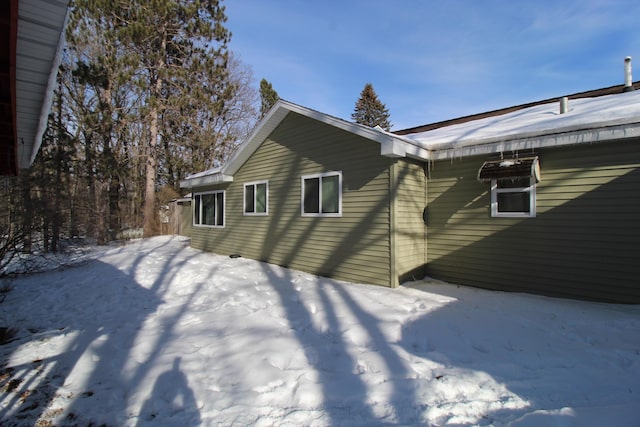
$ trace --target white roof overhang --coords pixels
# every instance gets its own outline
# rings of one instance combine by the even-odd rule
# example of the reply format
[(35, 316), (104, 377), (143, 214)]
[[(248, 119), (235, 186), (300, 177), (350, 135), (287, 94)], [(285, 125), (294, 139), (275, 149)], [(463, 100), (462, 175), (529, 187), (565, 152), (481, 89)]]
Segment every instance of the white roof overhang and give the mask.
[(623, 123), (615, 124), (610, 122), (606, 124), (595, 124), (591, 126), (580, 128), (574, 128), (558, 129), (553, 132), (534, 132), (502, 137), (489, 138), (478, 140), (465, 140), (458, 143), (449, 143), (430, 148), (430, 159), (438, 160), (505, 152), (531, 150), (535, 149), (580, 144), (613, 141), (632, 138), (640, 138), (640, 122)]
[(557, 103), (544, 103), (499, 115), (489, 116), (448, 126), (436, 128), (430, 130), (402, 135), (406, 138), (413, 140), (416, 145), (429, 150), (431, 159), (435, 160), (494, 153), (619, 140), (640, 137), (640, 90), (571, 100), (567, 112), (558, 112)]
[(381, 155), (394, 158), (401, 157), (413, 157), (428, 160), (429, 151), (414, 144), (410, 139), (387, 132), (379, 128), (372, 128), (340, 119), (287, 101), (279, 100), (258, 124), (246, 140), (240, 146), (224, 167), (199, 173), (188, 177), (180, 183), (183, 188), (228, 182), (232, 181), (235, 174), (240, 168), (269, 136), (278, 125), (291, 113), (299, 114), (348, 132), (379, 143), (381, 147)]
[(280, 99), (257, 126), (249, 137), (238, 150), (223, 169), (225, 174), (234, 175), (262, 143), (284, 119), (289, 113), (293, 112), (373, 141), (380, 143), (381, 147), (381, 156), (400, 157), (410, 156), (428, 159), (428, 151), (416, 145), (409, 139), (385, 131), (379, 128), (373, 128), (347, 121)]
[(64, 31), (68, 15), (69, 0), (18, 0), (18, 24), (16, 46), (16, 133), (18, 144), (17, 159), (19, 168), (28, 168), (34, 160), (40, 147), (46, 126), (49, 113), (64, 41)]
[(283, 100), (278, 101), (224, 167), (191, 176), (182, 182), (181, 186), (188, 187), (233, 181), (233, 176), (289, 113), (296, 113), (379, 143), (381, 155), (392, 158), (408, 157), (423, 160), (437, 160), (569, 145), (613, 141), (640, 137), (640, 91), (631, 92), (572, 101), (572, 107), (567, 114), (557, 115), (552, 104), (543, 104), (495, 117), (490, 117), (413, 134), (397, 135), (378, 128), (372, 128), (350, 122)]
[(233, 182), (233, 177), (222, 173), (222, 169), (218, 167), (191, 175), (185, 179), (180, 182), (180, 188), (189, 188), (199, 186), (213, 185)]

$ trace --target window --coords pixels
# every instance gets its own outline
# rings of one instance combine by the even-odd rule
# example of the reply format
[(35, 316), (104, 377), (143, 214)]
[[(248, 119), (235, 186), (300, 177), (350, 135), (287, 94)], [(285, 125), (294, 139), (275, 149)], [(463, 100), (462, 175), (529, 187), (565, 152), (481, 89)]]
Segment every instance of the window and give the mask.
[(301, 214), (304, 216), (341, 216), (342, 188), (342, 176), (341, 172), (331, 172), (327, 173), (302, 176)]
[(534, 177), (521, 177), (509, 179), (491, 180), (491, 213), (492, 217), (536, 217), (536, 212), (535, 193), (536, 185)]
[(268, 215), (268, 182), (266, 181), (259, 182), (250, 183), (244, 184), (244, 215)]
[(478, 181), (491, 183), (491, 217), (536, 217), (536, 183), (540, 181), (540, 165), (538, 156), (534, 156), (519, 158), (516, 153), (515, 158), (503, 158), (490, 160), (485, 161), (478, 172)]
[(212, 192), (195, 193), (194, 198), (193, 224), (199, 226), (222, 227), (224, 226), (224, 191), (214, 191)]

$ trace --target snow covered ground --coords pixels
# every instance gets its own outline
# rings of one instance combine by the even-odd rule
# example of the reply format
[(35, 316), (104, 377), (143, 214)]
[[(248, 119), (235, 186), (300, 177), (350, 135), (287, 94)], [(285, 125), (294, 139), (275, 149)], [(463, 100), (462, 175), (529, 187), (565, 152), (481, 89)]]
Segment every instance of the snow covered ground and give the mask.
[(433, 426), (640, 426), (640, 307), (593, 303), (485, 291), (430, 281), (417, 282), (395, 289), (340, 282), (241, 258), (233, 259), (193, 250), (184, 238), (164, 236), (92, 252), (92, 260), (78, 266), (15, 278), (0, 311), (0, 321), (18, 329), (14, 340), (0, 347), (0, 425), (214, 426), (330, 426), (420, 425)]

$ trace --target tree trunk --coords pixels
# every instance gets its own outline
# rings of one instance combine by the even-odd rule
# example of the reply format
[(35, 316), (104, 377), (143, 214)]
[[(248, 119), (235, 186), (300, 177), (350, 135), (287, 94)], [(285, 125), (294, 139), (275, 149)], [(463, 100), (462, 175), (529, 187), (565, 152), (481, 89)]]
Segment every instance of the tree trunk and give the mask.
[(161, 34), (160, 54), (152, 72), (155, 76), (155, 80), (152, 86), (152, 104), (149, 115), (149, 142), (147, 148), (145, 191), (143, 237), (149, 237), (158, 234), (158, 223), (155, 199), (157, 167), (157, 145), (159, 129), (159, 121), (160, 107), (159, 105), (162, 101), (162, 91), (163, 81), (162, 74), (166, 66), (165, 58), (166, 52), (166, 28)]
[(85, 134), (85, 146), (86, 177), (85, 175), (87, 188), (86, 199), (86, 207), (85, 218), (87, 226), (86, 232), (88, 236), (96, 237), (97, 231), (96, 221), (97, 207), (97, 202), (95, 176), (96, 167), (95, 166), (95, 161), (94, 150), (90, 133)]
[(151, 109), (150, 118), (150, 138), (147, 148), (145, 191), (145, 199), (143, 217), (144, 215), (143, 237), (150, 237), (157, 234), (157, 226), (155, 200), (156, 174), (157, 166), (156, 151), (158, 132), (158, 113), (157, 106)]

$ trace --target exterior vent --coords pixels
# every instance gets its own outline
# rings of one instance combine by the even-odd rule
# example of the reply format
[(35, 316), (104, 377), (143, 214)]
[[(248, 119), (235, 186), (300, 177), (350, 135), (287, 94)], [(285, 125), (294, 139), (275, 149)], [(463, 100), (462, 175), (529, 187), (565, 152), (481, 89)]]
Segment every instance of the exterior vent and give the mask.
[(483, 164), (478, 173), (478, 180), (482, 182), (487, 182), (493, 180), (506, 180), (520, 178), (534, 177), (536, 182), (540, 182), (540, 170), (538, 156), (533, 157), (496, 160), (487, 161)]
[(564, 114), (567, 113), (568, 109), (568, 97), (562, 97), (560, 100), (560, 114)]
[(631, 64), (632, 58), (629, 56), (627, 56), (624, 61), (624, 69), (625, 79), (624, 88), (624, 92), (633, 91), (632, 74), (632, 68)]

